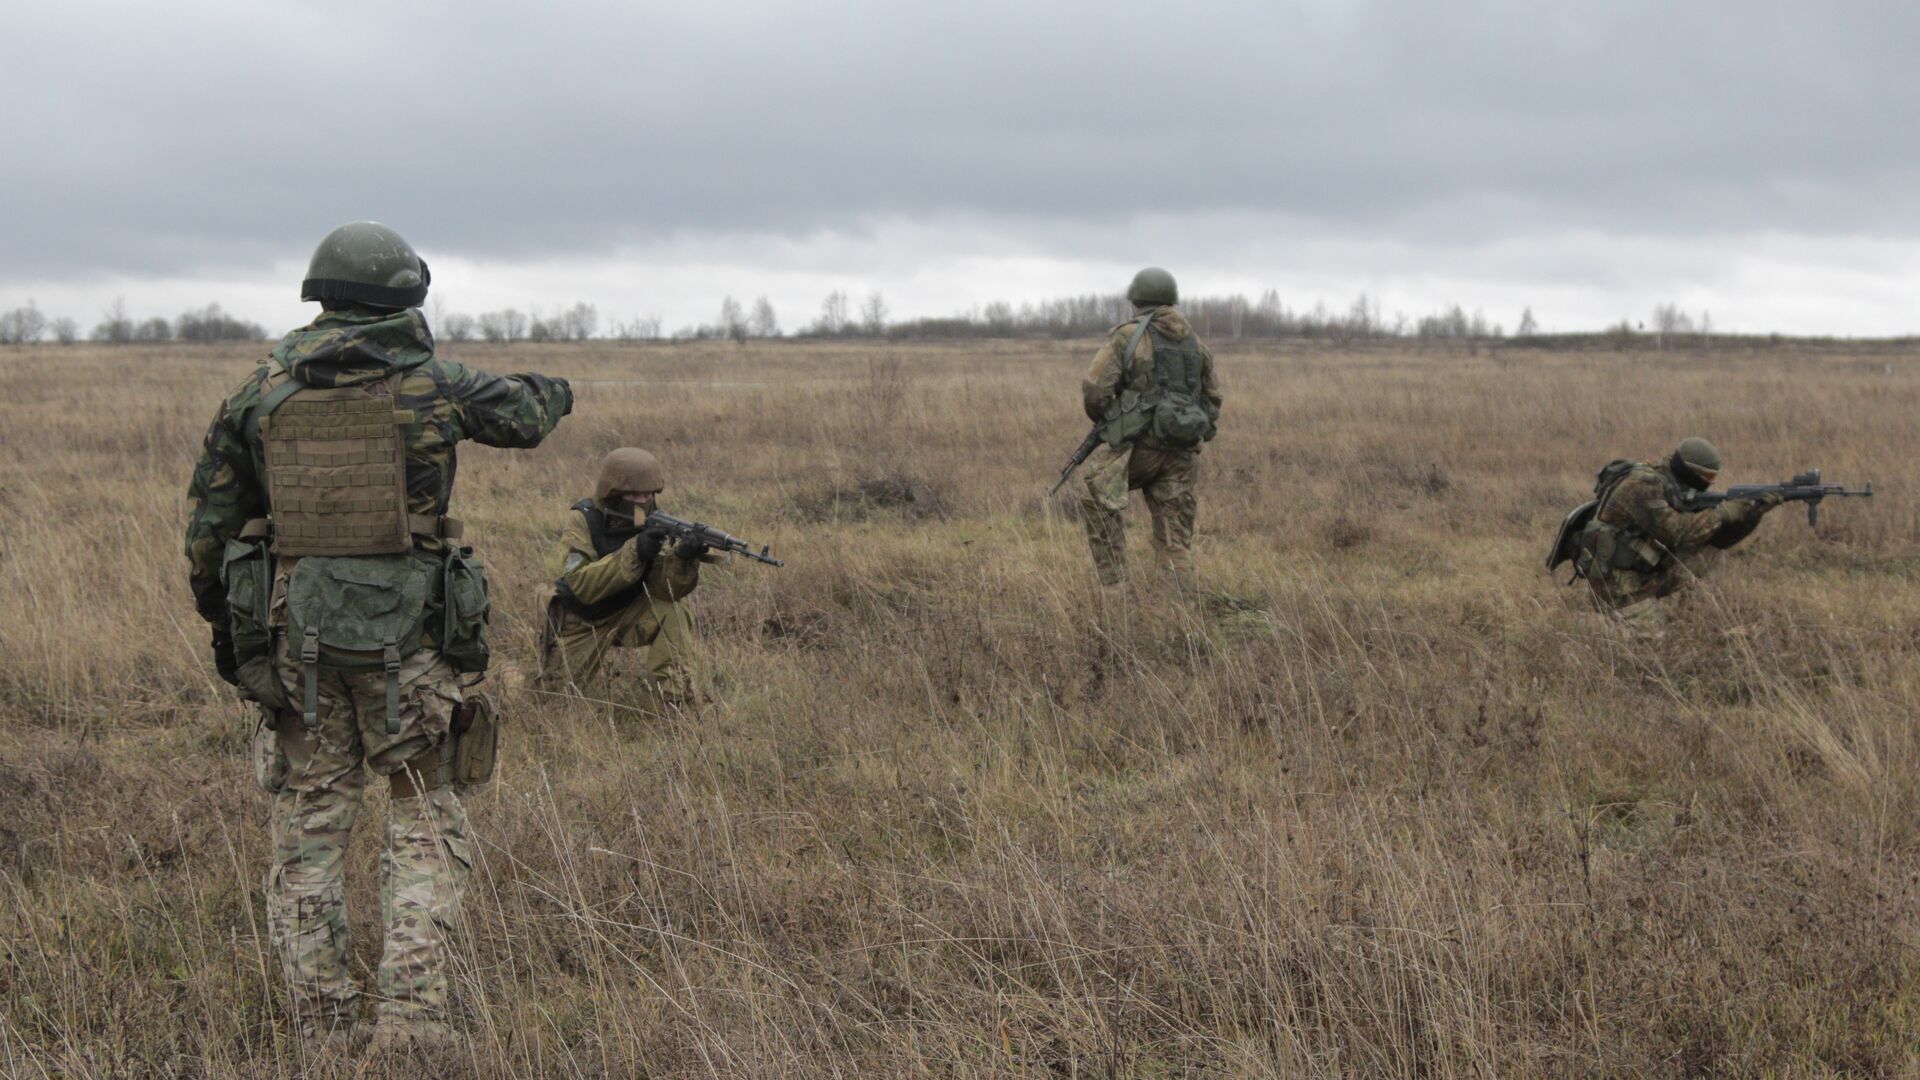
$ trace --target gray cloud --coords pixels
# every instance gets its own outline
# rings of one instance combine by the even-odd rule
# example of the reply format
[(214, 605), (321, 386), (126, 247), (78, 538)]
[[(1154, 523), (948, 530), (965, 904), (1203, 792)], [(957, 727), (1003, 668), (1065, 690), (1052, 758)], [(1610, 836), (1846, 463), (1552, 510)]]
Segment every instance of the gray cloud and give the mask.
[(400, 226), (425, 250), (481, 260), (606, 255), (710, 233), (803, 237), (884, 220), (997, 219), (1073, 237), (1170, 212), (1286, 219), (1315, 232), (1444, 250), (1578, 229), (1655, 238), (1770, 232), (1910, 237), (1920, 232), (1920, 150), (1900, 134), (1920, 92), (1904, 50), (1920, 28), (1920, 9), (1716, 1), (1552, 5), (1500, 0), (1465, 3), (1010, 3), (645, 5), (590, 3), (95, 5), (31, 11), (0, 45), (0, 91), (11, 102), (0, 165), (0, 279), (23, 282), (105, 275), (183, 275), (259, 269), (303, 252), (337, 221), (372, 215)]

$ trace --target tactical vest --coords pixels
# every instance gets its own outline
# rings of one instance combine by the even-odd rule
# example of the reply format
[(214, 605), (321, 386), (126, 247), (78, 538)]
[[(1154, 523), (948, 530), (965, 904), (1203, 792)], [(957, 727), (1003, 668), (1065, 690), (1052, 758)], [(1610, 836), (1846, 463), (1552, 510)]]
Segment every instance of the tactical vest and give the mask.
[[(1614, 524), (1603, 519), (1618, 489), (1640, 464), (1626, 459), (1617, 459), (1603, 468), (1596, 477), (1594, 509), (1579, 538), (1580, 555), (1576, 557), (1576, 569), (1581, 577), (1600, 577), (1609, 569), (1648, 573), (1657, 572), (1667, 561), (1670, 553), (1662, 546), (1633, 528)], [(1677, 505), (1677, 486), (1663, 477), (1663, 491), (1669, 505)]]
[[(565, 610), (589, 622), (597, 622), (617, 614), (630, 606), (644, 595), (646, 588), (644, 579), (592, 603), (580, 600), (563, 576), (555, 583), (557, 599)], [(619, 550), (632, 534), (631, 529), (618, 537), (612, 535), (609, 525), (609, 515), (590, 497), (574, 504), (573, 509), (582, 513), (587, 524), (596, 559), (603, 558)]]
[(282, 556), (353, 556), (395, 554), (411, 550), (413, 531), (407, 503), (404, 433), (414, 413), (394, 408), (395, 377), (353, 386), (314, 389), (289, 377), (269, 391), (258, 408), (255, 422), (260, 436), (273, 531), (273, 553)]

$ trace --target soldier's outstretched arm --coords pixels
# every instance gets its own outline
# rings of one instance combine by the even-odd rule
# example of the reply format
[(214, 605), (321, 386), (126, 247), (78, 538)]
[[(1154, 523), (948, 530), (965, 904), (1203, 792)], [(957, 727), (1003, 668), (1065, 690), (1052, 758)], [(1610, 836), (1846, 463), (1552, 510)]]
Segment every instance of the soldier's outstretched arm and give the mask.
[(450, 361), (439, 361), (441, 371), (447, 380), (451, 397), (461, 409), (465, 436), (486, 445), (507, 448), (530, 448), (538, 445), (573, 408), (573, 393), (567, 379), (531, 373), (497, 376)]
[(265, 514), (264, 497), (244, 440), (231, 425), (230, 398), (210, 425), (188, 489), (194, 502), (185, 533), (185, 553), (190, 565), (190, 584), (200, 616), (218, 628), (229, 622), (221, 570), (226, 541), (238, 537), (247, 521)]
[(1646, 480), (1629, 480), (1630, 488), (1625, 487), (1614, 496), (1629, 513), (1637, 530), (1672, 551), (1691, 550), (1707, 544), (1717, 531), (1743, 509), (1726, 503), (1702, 511), (1685, 512), (1674, 509), (1669, 503), (1659, 482), (1650, 478)]

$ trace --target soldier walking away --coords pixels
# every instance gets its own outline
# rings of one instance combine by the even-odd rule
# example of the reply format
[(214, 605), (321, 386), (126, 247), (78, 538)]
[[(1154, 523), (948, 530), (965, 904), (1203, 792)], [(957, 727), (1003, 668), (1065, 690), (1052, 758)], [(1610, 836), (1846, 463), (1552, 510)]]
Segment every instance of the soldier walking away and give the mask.
[(1175, 306), (1178, 299), (1176, 282), (1168, 271), (1152, 266), (1136, 274), (1127, 292), (1136, 317), (1114, 328), (1107, 344), (1098, 352), (1083, 383), (1083, 404), (1103, 443), (1085, 477), (1084, 514), (1093, 561), (1102, 586), (1117, 587), (1126, 581), (1124, 512), (1130, 490), (1141, 489), (1153, 521), (1152, 541), (1160, 564), (1185, 591), (1198, 584), (1190, 548), (1196, 510), (1195, 481), (1200, 446), (1214, 437), (1223, 397), (1211, 353)]
[(643, 527), (666, 485), (664, 470), (654, 454), (639, 448), (620, 448), (604, 457), (593, 496), (579, 501), (568, 512), (560, 539), (560, 575), (548, 592), (541, 646), (540, 683), (547, 689), (584, 686), (604, 672), (610, 648), (645, 649), (645, 669), (639, 684), (652, 715), (690, 708), (696, 703), (691, 622), (685, 602), (699, 583), (699, 566), (719, 559), (695, 538), (668, 545), (666, 533)]
[(1612, 617), (1635, 640), (1657, 641), (1664, 637), (1669, 614), (1663, 600), (1684, 595), (1718, 564), (1721, 553), (1748, 538), (1766, 513), (1783, 502), (1777, 491), (1726, 500), (1698, 509), (1689, 506), (1689, 497), (1709, 490), (1723, 467), (1720, 452), (1704, 438), (1689, 437), (1661, 464), (1616, 459), (1599, 472), (1594, 501), (1570, 515), (1555, 549), (1573, 560), (1576, 574), (1588, 582), (1596, 609)]
[(431, 282), (427, 265), (397, 232), (374, 222), (358, 222), (333, 230), (315, 250), (300, 296), (324, 308), (311, 324), (286, 334), (265, 363), (220, 405), (193, 475), (186, 549), (196, 607), (213, 628), (213, 652), (220, 675), (263, 709), (253, 748), (258, 780), (272, 796), (272, 860), (266, 880), (267, 915), (300, 1034), (309, 1049), (330, 1053), (351, 1044), (360, 998), (348, 970), (343, 860), (367, 783), (363, 765), (388, 780), (392, 797), (382, 862), (383, 951), (377, 971), (375, 1050), (404, 1052), (454, 1046), (448, 1014), (449, 934), (474, 853), (460, 792), (491, 772), (493, 726), (460, 681), (486, 670), (488, 597), (484, 575), (449, 511), (458, 441), (506, 447), (536, 447), (573, 407), (567, 381), (535, 374), (498, 377), (438, 357), (420, 306)]

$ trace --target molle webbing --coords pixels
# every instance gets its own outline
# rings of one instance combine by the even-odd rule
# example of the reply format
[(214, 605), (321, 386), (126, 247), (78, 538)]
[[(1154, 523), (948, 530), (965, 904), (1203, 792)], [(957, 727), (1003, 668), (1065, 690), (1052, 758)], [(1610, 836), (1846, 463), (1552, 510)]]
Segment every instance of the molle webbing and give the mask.
[(1153, 331), (1153, 378), (1155, 387), (1164, 393), (1169, 387), (1197, 397), (1202, 388), (1201, 356), (1191, 337), (1176, 343), (1158, 331)]
[(413, 530), (406, 501), (404, 432), (414, 414), (394, 408), (392, 379), (378, 383), (336, 388), (302, 388), (279, 397), (271, 415), (259, 418), (276, 554), (283, 556), (350, 556), (400, 553), (410, 549)]

